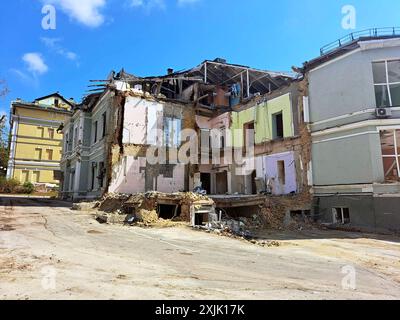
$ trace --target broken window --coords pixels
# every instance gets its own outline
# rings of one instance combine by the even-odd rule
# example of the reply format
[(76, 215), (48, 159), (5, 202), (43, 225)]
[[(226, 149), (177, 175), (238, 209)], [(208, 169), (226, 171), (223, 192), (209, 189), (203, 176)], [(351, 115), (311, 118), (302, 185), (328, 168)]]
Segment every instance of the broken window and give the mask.
[(104, 162), (100, 162), (99, 165), (99, 177), (98, 175), (99, 184), (100, 188), (103, 188), (104, 186), (104, 179), (106, 171), (105, 167)]
[(95, 185), (96, 169), (97, 165), (94, 161), (92, 164), (91, 171), (92, 176), (91, 185), (91, 190), (94, 190), (95, 186)]
[(384, 130), (380, 132), (383, 162), (385, 181), (396, 181), (400, 180), (400, 130)]
[(374, 62), (372, 66), (373, 66), (373, 74), (375, 91), (376, 103), (376, 107), (383, 107), (400, 106), (400, 60), (391, 60), (389, 61)]
[(107, 112), (103, 113), (102, 118), (102, 137), (104, 138), (106, 134), (106, 113)]
[(349, 224), (350, 222), (350, 212), (349, 208), (333, 208), (333, 222), (336, 224)]
[(54, 101), (55, 103), (55, 107), (59, 107), (59, 99), (55, 99)]
[(283, 161), (277, 161), (278, 174), (278, 178), (279, 182), (281, 185), (285, 185), (286, 183), (286, 177), (285, 166), (285, 162)]
[(243, 126), (244, 141), (243, 150), (245, 152), (250, 148), (254, 146), (255, 138), (255, 125), (254, 121), (246, 123)]
[(274, 114), (272, 117), (273, 136), (274, 141), (276, 139), (280, 139), (284, 138), (284, 129), (283, 116), (283, 112), (281, 112)]
[(164, 178), (173, 178), (173, 172), (175, 165), (170, 164), (160, 165), (160, 174), (162, 174)]
[(164, 142), (165, 146), (171, 148), (180, 146), (180, 142), (181, 130), (182, 123), (181, 119), (169, 117), (165, 117), (167, 118), (164, 118)]
[(93, 140), (95, 144), (97, 142), (98, 130), (98, 121), (95, 121), (94, 124), (94, 140)]

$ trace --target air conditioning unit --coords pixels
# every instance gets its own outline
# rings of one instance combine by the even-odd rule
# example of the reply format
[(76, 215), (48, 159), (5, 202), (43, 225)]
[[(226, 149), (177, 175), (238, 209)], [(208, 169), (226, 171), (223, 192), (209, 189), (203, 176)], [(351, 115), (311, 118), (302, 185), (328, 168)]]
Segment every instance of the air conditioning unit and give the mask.
[(376, 117), (379, 118), (387, 118), (391, 116), (392, 115), (391, 110), (390, 108), (377, 108), (376, 111)]

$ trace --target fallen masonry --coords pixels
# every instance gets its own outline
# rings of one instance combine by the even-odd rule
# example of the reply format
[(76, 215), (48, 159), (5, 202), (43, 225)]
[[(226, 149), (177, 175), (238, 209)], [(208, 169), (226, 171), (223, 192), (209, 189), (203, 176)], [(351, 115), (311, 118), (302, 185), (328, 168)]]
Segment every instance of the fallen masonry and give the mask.
[(307, 195), (294, 195), (283, 197), (277, 197), (265, 195), (246, 195), (207, 196), (189, 192), (185, 193), (181, 192), (173, 193), (149, 192), (131, 195), (110, 193), (97, 202), (84, 202), (75, 204), (73, 209), (85, 211), (96, 210), (95, 218), (99, 223), (132, 225), (143, 227), (161, 228), (182, 226), (219, 235), (244, 240), (265, 247), (280, 246), (279, 242), (267, 241), (257, 235), (264, 229), (287, 230), (318, 229), (322, 227), (312, 221), (309, 215), (309, 200)]

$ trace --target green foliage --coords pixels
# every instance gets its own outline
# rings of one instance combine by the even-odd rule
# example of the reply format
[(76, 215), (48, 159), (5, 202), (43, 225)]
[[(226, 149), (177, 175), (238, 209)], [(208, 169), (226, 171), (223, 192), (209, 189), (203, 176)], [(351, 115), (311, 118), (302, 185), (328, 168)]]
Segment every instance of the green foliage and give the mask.
[(30, 182), (25, 182), (22, 187), (23, 187), (23, 193), (26, 194), (32, 194), (35, 190), (35, 186)]
[(0, 177), (0, 193), (13, 194), (32, 194), (35, 190), (35, 186), (30, 182), (25, 182), (22, 186), (21, 184), (18, 180), (12, 179), (6, 179), (5, 177), (1, 176)]

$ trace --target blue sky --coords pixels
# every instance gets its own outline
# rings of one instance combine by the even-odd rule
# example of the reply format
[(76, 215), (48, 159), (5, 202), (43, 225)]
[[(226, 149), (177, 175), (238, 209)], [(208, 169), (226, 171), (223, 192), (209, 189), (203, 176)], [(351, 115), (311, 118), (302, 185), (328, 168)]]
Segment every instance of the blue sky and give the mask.
[[(342, 6), (353, 5), (356, 10), (356, 30), (375, 27), (400, 26), (400, 2), (396, 0), (349, 0), (345, 1), (329, 0), (283, 0), (277, 1), (261, 0), (46, 0), (12, 0), (0, 2), (0, 30), (2, 43), (0, 51), (0, 79), (6, 79), (10, 92), (6, 98), (0, 99), (0, 113), (8, 112), (10, 101), (18, 97), (30, 101), (58, 90), (66, 98), (73, 97), (79, 102), (91, 79), (105, 79), (111, 70), (119, 71), (123, 67), (129, 72), (142, 76), (164, 74), (169, 67), (179, 70), (195, 66), (207, 59), (222, 57), (233, 63), (248, 65), (257, 68), (279, 71), (290, 71), (292, 65), (299, 66), (305, 61), (318, 56), (320, 47), (351, 32), (342, 28)], [(42, 29), (42, 6), (51, 3), (56, 9), (56, 30), (46, 30)]]

